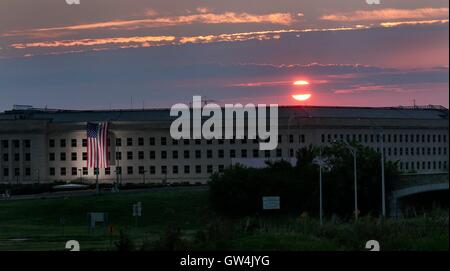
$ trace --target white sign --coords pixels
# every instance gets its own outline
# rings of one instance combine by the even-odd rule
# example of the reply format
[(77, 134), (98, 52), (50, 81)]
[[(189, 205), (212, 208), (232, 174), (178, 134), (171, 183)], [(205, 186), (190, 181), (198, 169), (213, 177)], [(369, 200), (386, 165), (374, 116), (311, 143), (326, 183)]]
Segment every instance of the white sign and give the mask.
[(90, 227), (93, 228), (95, 228), (96, 224), (99, 223), (106, 223), (107, 217), (107, 213), (99, 212), (90, 212), (92, 213), (88, 213)]
[(264, 197), (262, 198), (263, 204), (263, 210), (276, 210), (280, 209), (280, 197), (278, 196), (271, 196), (269, 197)]
[(139, 216), (143, 215), (142, 214), (142, 207), (141, 202), (137, 202), (139, 203), (133, 204), (133, 215), (134, 217)]

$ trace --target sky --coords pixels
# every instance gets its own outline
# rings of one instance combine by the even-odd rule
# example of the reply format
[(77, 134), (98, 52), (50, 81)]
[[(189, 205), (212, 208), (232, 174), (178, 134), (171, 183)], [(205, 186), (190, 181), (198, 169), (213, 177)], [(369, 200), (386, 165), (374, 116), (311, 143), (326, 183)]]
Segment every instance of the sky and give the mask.
[[(357, 106), (441, 105), (449, 108), (449, 2), (445, 0), (380, 0), (380, 4), (367, 4), (365, 0), (114, 0), (80, 0), (80, 5), (68, 5), (65, 0), (0, 0), (0, 111), (11, 109), (14, 104), (67, 109), (112, 109), (169, 107), (177, 103), (189, 104), (193, 95), (201, 95), (203, 99), (221, 104), (232, 103), (275, 103), (282, 105)], [(304, 101), (295, 100), (292, 95), (311, 94), (310, 98)], [(298, 80), (306, 80), (309, 84), (293, 85)]]

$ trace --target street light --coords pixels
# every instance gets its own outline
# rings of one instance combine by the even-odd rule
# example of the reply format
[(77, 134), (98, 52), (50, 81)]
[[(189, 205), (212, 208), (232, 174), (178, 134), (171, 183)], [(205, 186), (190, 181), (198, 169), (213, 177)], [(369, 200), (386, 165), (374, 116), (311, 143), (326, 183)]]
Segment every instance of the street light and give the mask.
[(358, 218), (358, 203), (357, 184), (357, 166), (356, 168), (357, 163), (356, 159), (357, 155), (357, 149), (352, 146), (347, 142), (346, 141), (342, 141), (348, 150), (349, 150), (353, 157), (354, 165), (354, 197), (355, 215), (355, 220), (359, 219)]
[(320, 152), (319, 156), (313, 159), (313, 163), (319, 166), (319, 201), (320, 224), (322, 227), (323, 223), (323, 207), (322, 178), (322, 170), (325, 166), (326, 171), (327, 170), (331, 169), (330, 168), (329, 160), (325, 157), (322, 156), (322, 148), (320, 148)]

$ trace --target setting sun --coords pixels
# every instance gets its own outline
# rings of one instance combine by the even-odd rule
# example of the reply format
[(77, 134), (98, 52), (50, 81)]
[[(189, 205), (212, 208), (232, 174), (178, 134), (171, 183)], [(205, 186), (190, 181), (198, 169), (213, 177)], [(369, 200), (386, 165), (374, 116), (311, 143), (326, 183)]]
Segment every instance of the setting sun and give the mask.
[(305, 101), (309, 99), (312, 95), (310, 94), (296, 94), (292, 95), (293, 98), (298, 101)]
[(309, 85), (309, 82), (304, 80), (298, 80), (294, 82), (293, 85)]

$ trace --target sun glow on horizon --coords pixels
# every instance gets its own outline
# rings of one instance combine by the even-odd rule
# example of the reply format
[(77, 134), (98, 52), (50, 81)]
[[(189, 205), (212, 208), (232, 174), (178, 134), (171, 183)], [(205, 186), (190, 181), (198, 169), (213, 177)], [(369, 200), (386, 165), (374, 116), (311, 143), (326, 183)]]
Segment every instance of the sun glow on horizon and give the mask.
[(296, 94), (292, 95), (292, 98), (298, 101), (305, 101), (311, 98), (312, 95), (308, 93), (309, 94)]
[(298, 80), (294, 82), (293, 85), (298, 85), (296, 86), (303, 85), (309, 85), (309, 82), (305, 80)]

